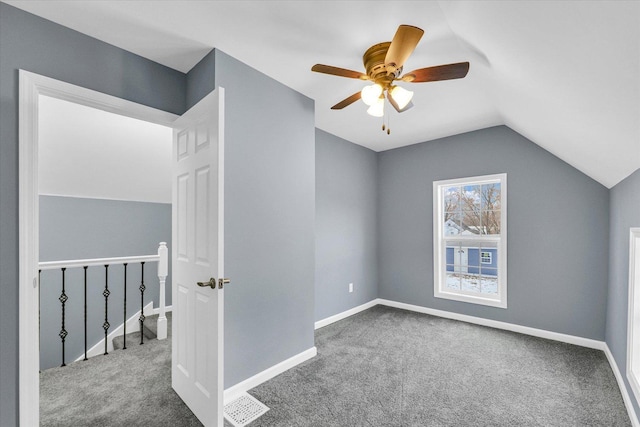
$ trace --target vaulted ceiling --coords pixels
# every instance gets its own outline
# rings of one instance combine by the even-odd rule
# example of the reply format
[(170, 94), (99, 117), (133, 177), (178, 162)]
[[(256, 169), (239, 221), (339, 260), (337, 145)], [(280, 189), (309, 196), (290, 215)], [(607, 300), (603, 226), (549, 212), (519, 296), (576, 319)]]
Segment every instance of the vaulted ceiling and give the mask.
[[(379, 152), (503, 123), (610, 188), (640, 167), (640, 1), (212, 1), (4, 1), (15, 6), (186, 73), (214, 46), (316, 101), (316, 127)], [(317, 62), (363, 72), (362, 55), (370, 45), (391, 40), (399, 24), (409, 24), (425, 29), (425, 35), (405, 65), (405, 70), (469, 60), (471, 69), (465, 79), (404, 85), (414, 91), (414, 108), (401, 114), (392, 111), (388, 116), (391, 135), (381, 132), (382, 119), (369, 116), (361, 101), (336, 112), (329, 107), (364, 87), (365, 82), (310, 72), (311, 66)]]

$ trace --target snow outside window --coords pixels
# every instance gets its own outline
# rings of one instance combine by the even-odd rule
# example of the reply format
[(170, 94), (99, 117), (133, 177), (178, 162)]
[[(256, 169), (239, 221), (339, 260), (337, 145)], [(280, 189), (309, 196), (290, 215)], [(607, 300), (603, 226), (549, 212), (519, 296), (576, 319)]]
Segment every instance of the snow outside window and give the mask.
[(434, 196), (434, 295), (436, 297), (505, 308), (507, 304), (506, 291), (506, 217), (506, 173), (486, 176), (439, 181), (433, 182)]

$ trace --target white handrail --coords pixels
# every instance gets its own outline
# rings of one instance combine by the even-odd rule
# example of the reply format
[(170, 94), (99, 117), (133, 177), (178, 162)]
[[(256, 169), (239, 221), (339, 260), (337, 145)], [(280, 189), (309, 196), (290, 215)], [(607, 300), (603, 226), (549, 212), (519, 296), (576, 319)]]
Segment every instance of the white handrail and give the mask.
[(102, 266), (106, 265), (130, 263), (149, 262), (159, 261), (160, 259), (158, 255), (148, 255), (144, 256), (119, 257), (71, 260), (66, 260), (43, 262), (39, 262), (39, 270), (47, 270), (65, 268), (72, 268), (88, 266)]
[(160, 242), (157, 255), (152, 255), (86, 259), (39, 262), (39, 270), (48, 270), (66, 268), (71, 268), (108, 265), (117, 264), (149, 262), (158, 262), (159, 296), (159, 314), (157, 326), (157, 339), (161, 340), (167, 338), (167, 321), (165, 313), (165, 282), (168, 275), (168, 249), (165, 242)]

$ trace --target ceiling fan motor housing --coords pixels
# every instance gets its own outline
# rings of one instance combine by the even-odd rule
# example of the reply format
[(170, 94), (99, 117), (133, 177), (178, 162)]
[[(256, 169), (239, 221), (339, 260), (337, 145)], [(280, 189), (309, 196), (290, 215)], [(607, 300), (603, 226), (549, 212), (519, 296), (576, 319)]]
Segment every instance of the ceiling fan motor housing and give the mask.
[(402, 73), (402, 67), (396, 68), (393, 66), (389, 69), (388, 64), (385, 63), (385, 59), (391, 42), (383, 42), (372, 46), (364, 53), (363, 58), (365, 69), (369, 79), (380, 85), (385, 89), (388, 89), (393, 81), (395, 79)]

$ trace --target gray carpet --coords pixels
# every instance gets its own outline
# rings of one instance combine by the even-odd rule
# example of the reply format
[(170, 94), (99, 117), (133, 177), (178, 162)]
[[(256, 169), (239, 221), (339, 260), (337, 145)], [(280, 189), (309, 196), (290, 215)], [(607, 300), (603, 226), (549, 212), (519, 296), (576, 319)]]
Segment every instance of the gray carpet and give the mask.
[[(631, 426), (613, 374), (603, 352), (508, 332), (381, 306), (376, 307), (316, 331), (318, 356), (253, 389), (249, 392), (272, 409), (252, 423), (250, 427), (269, 426), (608, 426)], [(170, 341), (155, 341), (66, 368), (47, 370), (41, 376), (41, 419), (44, 426), (184, 426), (201, 425), (170, 388)]]
[(316, 331), (317, 357), (253, 389), (250, 393), (272, 409), (250, 426), (566, 426), (630, 426), (629, 420), (614, 376), (603, 352), (523, 335), (381, 306), (376, 307)]
[[(86, 361), (76, 362), (67, 366), (45, 370), (40, 374), (40, 426), (62, 427), (73, 426), (98, 426), (102, 427), (117, 426), (198, 426), (202, 425), (177, 395), (171, 387), (171, 351), (170, 338), (171, 328), (169, 327), (169, 338), (165, 340), (145, 340), (144, 345), (139, 345), (139, 339), (127, 339), (127, 350), (115, 350), (105, 356), (97, 356)], [(170, 321), (170, 313), (166, 314)]]

